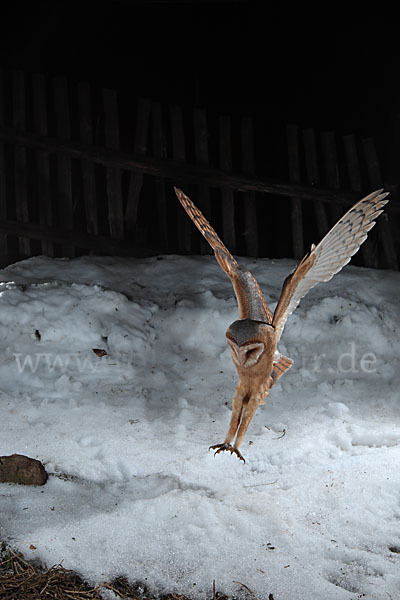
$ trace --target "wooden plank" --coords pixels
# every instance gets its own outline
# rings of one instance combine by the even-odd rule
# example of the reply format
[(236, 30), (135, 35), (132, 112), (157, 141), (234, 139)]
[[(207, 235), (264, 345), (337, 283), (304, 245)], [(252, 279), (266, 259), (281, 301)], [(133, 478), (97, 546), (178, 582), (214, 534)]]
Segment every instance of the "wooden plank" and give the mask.
[[(150, 109), (151, 105), (149, 99), (139, 99), (137, 113), (137, 119), (134, 143), (134, 155), (138, 156), (146, 154), (147, 150), (147, 146), (149, 123)], [(137, 217), (140, 193), (143, 182), (143, 173), (136, 173), (132, 172), (130, 178), (130, 183), (128, 193), (127, 203), (125, 213), (125, 222), (128, 233), (134, 233), (136, 228)]]
[[(67, 229), (74, 230), (74, 224), (73, 198), (72, 185), (72, 165), (70, 156), (58, 155), (57, 160), (58, 196), (57, 200), (58, 214), (58, 223), (63, 225)], [(70, 140), (71, 134), (69, 105), (67, 80), (63, 77), (56, 77), (53, 81), (57, 135), (62, 140)], [(64, 256), (74, 257), (76, 253), (74, 246), (62, 246), (62, 252)]]
[[(222, 212), (222, 224), (223, 238), (226, 245), (232, 253), (237, 253), (237, 247), (235, 225), (235, 220), (234, 193), (232, 189), (221, 188)], [(219, 120), (219, 134), (220, 166), (223, 171), (232, 171), (232, 163), (231, 116), (221, 116)]]
[(173, 154), (174, 160), (184, 162), (186, 159), (185, 140), (184, 136), (183, 119), (182, 111), (181, 107), (175, 105), (170, 108), (172, 131), (172, 138)]
[[(340, 184), (338, 162), (335, 136), (334, 132), (327, 131), (322, 133), (322, 147), (325, 166), (326, 178), (327, 185), (331, 188), (336, 189), (340, 189)], [(337, 222), (343, 214), (343, 210), (337, 205), (332, 203), (330, 207), (330, 212), (333, 224)]]
[[(96, 235), (99, 233), (98, 213), (97, 205), (95, 175), (95, 171), (94, 164), (85, 158), (81, 161), (83, 192), (85, 206), (86, 224), (87, 232)], [(79, 117), (80, 137), (83, 143), (88, 144), (93, 144), (93, 127), (91, 97), (91, 93), (89, 84), (85, 82), (80, 82), (78, 86)]]
[[(156, 177), (170, 180), (173, 185), (206, 183), (215, 188), (222, 188), (242, 192), (251, 191), (282, 196), (295, 196), (304, 199), (333, 203), (348, 207), (355, 203), (360, 197), (359, 193), (342, 190), (334, 190), (322, 187), (314, 187), (310, 185), (284, 181), (266, 177), (260, 177), (199, 166), (167, 159), (158, 159), (151, 156), (136, 157), (132, 154), (99, 146), (85, 145), (79, 142), (65, 141), (52, 137), (47, 137), (25, 132), (20, 132), (12, 128), (0, 127), (0, 140), (16, 145), (42, 150), (61, 155), (67, 155), (79, 160), (86, 159), (106, 167), (137, 171)], [(390, 212), (400, 213), (400, 204), (391, 201), (386, 208)], [(266, 194), (262, 197), (265, 202), (271, 201)]]
[[(309, 183), (313, 186), (320, 186), (320, 181), (316, 141), (315, 133), (313, 129), (310, 128), (303, 130), (303, 139), (305, 154), (307, 175)], [(319, 237), (321, 238), (329, 231), (329, 223), (325, 206), (323, 202), (314, 202), (314, 207)]]
[[(5, 172), (6, 174), (5, 155), (5, 147), (4, 143), (0, 141), (0, 219), (7, 219), (7, 209), (6, 186), (6, 179)], [(1, 67), (0, 70), (0, 126), (4, 126), (5, 122), (4, 111), (5, 92), (4, 87), (4, 77)], [(9, 253), (7, 234), (0, 234), (0, 257), (7, 257)]]
[[(36, 160), (38, 195), (39, 221), (41, 225), (52, 225), (53, 221), (53, 216), (51, 192), (50, 169), (49, 153), (37, 150), (36, 156)], [(47, 111), (47, 107), (45, 83), (45, 77), (41, 74), (33, 74), (32, 79), (33, 104), (34, 116), (34, 126), (36, 131), (41, 135), (45, 136), (48, 134)], [(43, 239), (41, 243), (41, 250), (44, 255), (50, 256), (54, 256), (54, 244), (49, 240)]]
[[(304, 248), (303, 225), (301, 198), (291, 197), (291, 218), (292, 240), (293, 257), (300, 260), (305, 254)], [(287, 128), (288, 156), (289, 177), (291, 181), (299, 182), (301, 178), (300, 163), (299, 138), (298, 126), (289, 124)]]
[[(384, 212), (377, 221), (377, 228), (379, 237), (383, 250), (386, 262), (388, 267), (393, 270), (399, 270), (399, 265), (397, 255), (387, 212)], [(378, 189), (383, 187), (383, 179), (381, 173), (379, 162), (374, 140), (370, 138), (362, 140), (365, 159), (367, 166), (370, 183), (373, 189)]]
[[(195, 156), (196, 164), (207, 167), (209, 165), (208, 144), (208, 132), (206, 111), (204, 109), (196, 108), (194, 110), (194, 116)], [(199, 184), (197, 191), (197, 200), (199, 208), (207, 219), (210, 220), (211, 216), (210, 190), (208, 184)], [(212, 250), (210, 246), (203, 236), (200, 237), (200, 248), (201, 254), (211, 254)]]
[(154, 254), (151, 249), (136, 245), (126, 240), (118, 240), (102, 235), (95, 235), (80, 231), (75, 231), (58, 227), (43, 225), (35, 223), (25, 223), (7, 220), (0, 220), (0, 233), (6, 233), (14, 236), (21, 235), (30, 239), (41, 240), (43, 239), (66, 246), (78, 247), (112, 255), (120, 255), (141, 256)]
[(362, 192), (362, 185), (361, 172), (357, 148), (355, 137), (352, 133), (348, 135), (343, 136), (343, 140), (348, 171), (348, 175), (351, 189), (358, 192)]
[(383, 179), (381, 174), (381, 170), (374, 140), (373, 138), (366, 138), (362, 140), (362, 144), (364, 155), (366, 161), (370, 185), (375, 189), (383, 188)]
[[(171, 107), (170, 111), (171, 125), (173, 159), (178, 162), (184, 163), (186, 159), (185, 140), (184, 136), (183, 117), (181, 108), (175, 105)], [(177, 203), (178, 235), (178, 242), (180, 250), (188, 252), (192, 249), (192, 244), (191, 240), (192, 236), (192, 228), (190, 221), (185, 213), (179, 203)]]
[[(14, 176), (16, 216), (18, 221), (25, 222), (29, 222), (29, 215), (27, 191), (28, 190), (27, 173), (27, 149), (23, 147), (14, 147)], [(24, 131), (26, 126), (26, 107), (25, 84), (25, 74), (21, 71), (15, 71), (13, 75), (13, 125), (17, 130)], [(25, 258), (31, 256), (31, 245), (29, 239), (24, 237), (19, 237), (18, 241), (20, 258)]]
[[(361, 199), (362, 195), (362, 185), (361, 172), (358, 154), (356, 141), (353, 134), (350, 134), (343, 137), (344, 146), (348, 170), (348, 173), (351, 189), (359, 193), (358, 199)], [(378, 263), (377, 258), (374, 252), (371, 237), (367, 237), (369, 238), (362, 244), (361, 249), (364, 265), (371, 268), (378, 268)]]
[[(121, 169), (107, 168), (106, 174), (107, 182), (108, 210), (109, 230), (112, 238), (120, 239), (124, 239), (124, 228), (123, 205), (121, 181)], [(117, 95), (114, 90), (103, 89), (103, 97), (106, 147), (113, 149), (119, 149), (120, 145), (119, 136), (119, 125)]]
[[(257, 219), (256, 202), (256, 197), (254, 192), (246, 192), (244, 198), (245, 231), (244, 233), (246, 248), (246, 254), (249, 256), (259, 256), (259, 245)], [(241, 126), (242, 142), (242, 168), (244, 173), (249, 174), (254, 174), (255, 169), (254, 152), (254, 134), (253, 121), (251, 117), (246, 116), (242, 118)]]
[[(164, 180), (156, 178), (155, 182), (157, 209), (159, 229), (159, 244), (161, 249), (165, 250), (168, 248), (169, 238), (165, 185)], [(152, 139), (154, 156), (159, 159), (166, 158), (167, 154), (166, 142), (163, 125), (161, 105), (158, 101), (152, 104)]]

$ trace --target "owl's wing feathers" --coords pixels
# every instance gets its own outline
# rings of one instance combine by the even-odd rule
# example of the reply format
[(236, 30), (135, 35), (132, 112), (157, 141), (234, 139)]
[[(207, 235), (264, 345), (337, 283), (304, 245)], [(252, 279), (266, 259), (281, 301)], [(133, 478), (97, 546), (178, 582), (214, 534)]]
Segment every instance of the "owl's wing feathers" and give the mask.
[(388, 201), (387, 197), (388, 193), (382, 193), (382, 189), (368, 195), (357, 203), (342, 217), (317, 246), (312, 246), (310, 252), (302, 259), (293, 272), (286, 279), (283, 286), (281, 296), (275, 310), (272, 323), (275, 327), (279, 339), (287, 319), (310, 289), (320, 282), (328, 281), (347, 264), (367, 237), (367, 234), (375, 224), (375, 220), (383, 211), (383, 207)]
[(293, 365), (293, 360), (281, 354), (278, 359), (273, 362), (273, 367), (271, 375), (273, 382), (273, 386), (277, 382), (282, 375)]
[(255, 279), (250, 272), (244, 269), (240, 266), (220, 239), (215, 231), (200, 211), (186, 195), (179, 188), (173, 187), (182, 205), (194, 223), (213, 249), (217, 260), (221, 267), (230, 278), (234, 289), (238, 304), (240, 320), (246, 318), (263, 321), (268, 323), (272, 323), (272, 314), (267, 306), (263, 295)]

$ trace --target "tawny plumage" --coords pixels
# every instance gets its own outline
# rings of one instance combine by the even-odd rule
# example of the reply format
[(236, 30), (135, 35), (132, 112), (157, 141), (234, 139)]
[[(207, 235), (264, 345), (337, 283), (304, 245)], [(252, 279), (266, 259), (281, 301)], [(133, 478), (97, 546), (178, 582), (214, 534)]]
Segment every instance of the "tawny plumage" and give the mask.
[(388, 200), (383, 190), (375, 191), (358, 202), (342, 217), (317, 246), (313, 245), (310, 250), (284, 282), (280, 298), (273, 315), (267, 306), (263, 295), (257, 282), (250, 272), (242, 268), (233, 257), (200, 211), (181, 190), (174, 188), (182, 205), (194, 223), (213, 249), (218, 263), (231, 279), (238, 303), (239, 319), (231, 324), (226, 331), (226, 338), (239, 379), (232, 402), (232, 414), (227, 435), (223, 443), (209, 447), (216, 450), (215, 454), (227, 450), (245, 460), (238, 449), (257, 408), (269, 394), (271, 388), (292, 365), (294, 361), (278, 353), (277, 346), (287, 319), (310, 289), (320, 282), (328, 281), (348, 263), (364, 241)]

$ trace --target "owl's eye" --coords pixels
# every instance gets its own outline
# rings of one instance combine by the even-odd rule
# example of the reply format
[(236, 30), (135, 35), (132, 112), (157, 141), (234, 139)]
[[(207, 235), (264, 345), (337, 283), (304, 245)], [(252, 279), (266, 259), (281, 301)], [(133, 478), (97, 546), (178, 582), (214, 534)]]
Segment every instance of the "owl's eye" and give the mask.
[(247, 366), (251, 366), (255, 364), (257, 362), (264, 350), (264, 344), (260, 343), (259, 344), (255, 344), (248, 347), (248, 348), (245, 352), (245, 362)]
[(246, 351), (246, 357), (248, 358), (255, 357), (259, 352), (259, 348), (254, 348)]

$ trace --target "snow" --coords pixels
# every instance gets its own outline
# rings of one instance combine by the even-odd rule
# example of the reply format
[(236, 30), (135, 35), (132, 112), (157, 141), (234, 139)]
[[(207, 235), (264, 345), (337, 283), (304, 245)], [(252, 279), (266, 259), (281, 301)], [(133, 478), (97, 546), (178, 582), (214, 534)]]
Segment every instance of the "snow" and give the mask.
[[(214, 457), (207, 446), (223, 441), (227, 430), (236, 375), (225, 340), (225, 329), (238, 315), (231, 284), (212, 257), (161, 256), (147, 259), (85, 257), (72, 260), (37, 257), (14, 264), (0, 272), (0, 455), (20, 453), (42, 460), (51, 476), (44, 488), (0, 484), (0, 539), (50, 565), (61, 562), (95, 584), (120, 575), (145, 582), (153, 591), (172, 590), (202, 599), (211, 597), (213, 579), (217, 589), (238, 598), (251, 598), (246, 586), (261, 600), (272, 593), (275, 600), (315, 599), (398, 598), (400, 590), (400, 340), (399, 273), (348, 267), (328, 283), (318, 285), (304, 299), (288, 321), (278, 349), (296, 362), (273, 389), (266, 405), (258, 409), (241, 448), (246, 464), (227, 453)], [(275, 307), (284, 278), (294, 267), (293, 260), (241, 259), (259, 281), (271, 310)], [(92, 349), (106, 350), (107, 356), (98, 356)]]

